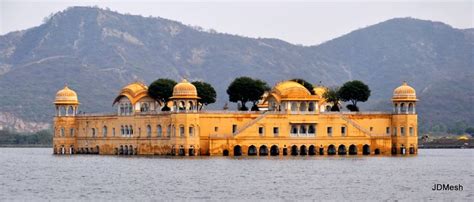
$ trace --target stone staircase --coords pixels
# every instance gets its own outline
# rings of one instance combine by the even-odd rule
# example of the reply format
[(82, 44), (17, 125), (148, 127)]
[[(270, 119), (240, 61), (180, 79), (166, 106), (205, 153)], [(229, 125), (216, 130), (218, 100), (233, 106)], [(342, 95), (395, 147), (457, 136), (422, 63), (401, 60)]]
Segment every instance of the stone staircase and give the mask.
[(254, 119), (248, 122), (244, 125), (236, 130), (233, 134), (234, 138), (236, 136), (245, 130), (259, 121), (268, 115), (267, 111), (264, 111), (261, 115)]
[(385, 135), (378, 135), (374, 134), (368, 130), (364, 128), (357, 123), (347, 117), (341, 112), (340, 111), (339, 115), (341, 118), (354, 127), (358, 129), (358, 130), (371, 137), (378, 136), (387, 136)]

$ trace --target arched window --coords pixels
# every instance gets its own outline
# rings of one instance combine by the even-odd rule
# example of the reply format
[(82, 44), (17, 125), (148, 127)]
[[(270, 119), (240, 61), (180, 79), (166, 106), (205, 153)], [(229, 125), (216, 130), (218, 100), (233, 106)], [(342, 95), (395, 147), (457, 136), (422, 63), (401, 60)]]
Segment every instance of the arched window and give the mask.
[(297, 103), (295, 102), (291, 102), (291, 111), (295, 112), (296, 110), (297, 112)]
[(192, 124), (189, 128), (189, 132), (188, 130), (189, 133), (189, 136), (194, 136), (194, 127)]
[(125, 110), (124, 108), (124, 104), (122, 102), (120, 105), (120, 115), (123, 115)]
[(130, 130), (128, 126), (126, 124), (125, 129), (125, 135), (130, 135)]
[(147, 125), (147, 137), (151, 137), (151, 126), (149, 125)]
[(74, 131), (75, 133), (74, 128), (70, 128), (70, 136), (73, 137), (74, 137)]
[(142, 112), (148, 112), (149, 111), (149, 107), (148, 103), (141, 103), (140, 110)]
[(306, 130), (307, 132), (306, 127), (305, 125), (301, 125), (300, 128), (300, 134), (306, 134)]
[(186, 106), (186, 103), (183, 101), (181, 101), (179, 105), (179, 110), (185, 110)]
[(162, 129), (161, 125), (158, 125), (157, 128), (157, 136), (160, 137), (162, 136)]
[(62, 116), (66, 114), (65, 113), (63, 109), (65, 108), (62, 106), (61, 105), (58, 109), (58, 116)]
[(129, 112), (127, 113), (132, 114), (133, 110), (133, 107), (131, 103), (127, 104), (129, 105)]
[(315, 128), (313, 124), (311, 124), (310, 126), (309, 124), (308, 131), (309, 134), (314, 134), (315, 132)]
[(409, 103), (408, 106), (408, 113), (414, 113), (413, 106), (414, 106), (413, 103)]
[(103, 137), (106, 137), (107, 135), (107, 127), (105, 126), (103, 126), (103, 131), (102, 129), (103, 135)]
[(62, 128), (60, 130), (60, 136), (63, 137), (65, 136), (65, 130), (66, 129)]
[(399, 112), (403, 113), (406, 112), (406, 107), (405, 103), (401, 103), (400, 105), (400, 109), (401, 111)]
[(132, 125), (128, 126), (130, 127), (130, 134), (133, 135), (134, 133), (134, 131)]
[(189, 106), (189, 110), (194, 110), (194, 105), (192, 101), (190, 101), (188, 102)]
[(185, 129), (183, 125), (182, 124), (179, 128), (179, 135), (182, 137), (186, 136), (185, 135)]
[(74, 115), (74, 110), (73, 106), (69, 106), (68, 109), (68, 114), (69, 116)]
[(308, 111), (313, 112), (311, 111), (315, 111), (315, 103), (313, 102), (309, 102)]
[(298, 127), (295, 125), (291, 125), (291, 133), (294, 134), (298, 134)]
[(96, 135), (96, 129), (94, 128), (91, 129), (92, 135), (92, 137), (95, 137)]
[(300, 111), (304, 112), (305, 110), (306, 112), (306, 102), (301, 102), (300, 105)]

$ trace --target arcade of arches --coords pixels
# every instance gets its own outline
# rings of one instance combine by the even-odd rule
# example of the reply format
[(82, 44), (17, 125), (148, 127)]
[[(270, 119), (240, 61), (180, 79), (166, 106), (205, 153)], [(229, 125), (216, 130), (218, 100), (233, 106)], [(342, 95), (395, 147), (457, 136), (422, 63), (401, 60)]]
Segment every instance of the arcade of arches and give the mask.
[(147, 86), (140, 82), (134, 82), (123, 87), (113, 102), (117, 110), (112, 114), (93, 114), (77, 113), (80, 105), (77, 93), (67, 86), (57, 92), (55, 103), (56, 113), (54, 119), (53, 154), (160, 155), (193, 156), (205, 155), (216, 156), (307, 156), (332, 155), (339, 156), (362, 155), (408, 155), (417, 153), (417, 117), (416, 108), (417, 100), (415, 90), (405, 83), (395, 89), (392, 96), (393, 110), (388, 112), (343, 112), (337, 113), (325, 111), (330, 104), (322, 97), (327, 88), (320, 86), (315, 87), (315, 94), (311, 94), (304, 86), (292, 81), (279, 82), (261, 98), (258, 104), (262, 111), (201, 110), (196, 87), (186, 80), (184, 80), (174, 86), (172, 96), (167, 104), (171, 111), (160, 111), (164, 104), (149, 97)]

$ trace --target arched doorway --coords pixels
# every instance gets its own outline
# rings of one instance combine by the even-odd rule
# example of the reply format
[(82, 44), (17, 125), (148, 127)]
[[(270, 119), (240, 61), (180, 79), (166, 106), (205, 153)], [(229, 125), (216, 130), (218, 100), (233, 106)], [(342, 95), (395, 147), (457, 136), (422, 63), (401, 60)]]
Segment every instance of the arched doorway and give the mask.
[(129, 155), (134, 155), (134, 150), (132, 145), (129, 145)]
[(400, 153), (401, 155), (405, 155), (406, 153), (406, 149), (404, 145), (401, 145), (400, 149)]
[(409, 154), (415, 154), (415, 149), (412, 145), (409, 149)]
[(308, 154), (311, 155), (316, 155), (316, 149), (314, 145), (310, 145), (309, 149), (308, 150)]
[(251, 145), (248, 149), (248, 156), (253, 156), (257, 155), (257, 148), (253, 145)]
[(300, 155), (307, 155), (307, 149), (305, 145), (302, 145), (300, 148)]
[(124, 155), (128, 155), (129, 154), (128, 147), (129, 146), (125, 145), (124, 150)]
[[(195, 154), (194, 146), (190, 146), (189, 150), (188, 148), (189, 156), (194, 156)], [(228, 154), (228, 151), (227, 152)]]
[(123, 155), (124, 154), (124, 150), (123, 145), (120, 145), (119, 154), (119, 155)]
[(340, 145), (338, 148), (338, 155), (346, 155), (347, 153), (345, 145)]
[(262, 156), (267, 156), (269, 152), (268, 153), (268, 149), (267, 146), (263, 145), (262, 145), (259, 150), (259, 155)]
[(363, 146), (363, 155), (369, 155), (370, 153), (370, 146), (366, 144), (366, 145)]
[(284, 156), (288, 155), (288, 151), (286, 150), (289, 150), (285, 147), (284, 149), (283, 147), (283, 154)]
[(291, 148), (291, 155), (295, 156), (298, 155), (298, 147), (295, 145), (294, 144)]
[(375, 156), (376, 155), (379, 155), (380, 153), (380, 149), (376, 148), (374, 151)]
[(179, 150), (178, 151), (178, 155), (181, 156), (185, 156), (185, 150), (183, 146), (180, 146)]
[(336, 153), (336, 149), (334, 145), (329, 145), (327, 150), (327, 154), (330, 155), (335, 155)]
[(392, 155), (396, 155), (397, 154), (397, 150), (396, 146), (392, 146), (392, 147), (391, 151)]
[(229, 156), (229, 152), (226, 148), (223, 152), (223, 156)]
[(72, 145), (71, 144), (69, 154), (75, 154), (74, 146)]
[(242, 154), (242, 150), (240, 145), (236, 145), (235, 147), (234, 145), (234, 156), (241, 156)]
[(99, 146), (96, 146), (96, 150), (95, 154), (100, 154), (100, 151)]
[(319, 149), (319, 153), (320, 155), (324, 155), (324, 148), (321, 144), (321, 147)]
[(279, 155), (279, 151), (278, 146), (274, 145), (272, 147), (271, 145), (270, 151), (270, 155), (273, 156), (278, 156)]
[(350, 145), (349, 150), (349, 155), (357, 155), (357, 147), (354, 145)]

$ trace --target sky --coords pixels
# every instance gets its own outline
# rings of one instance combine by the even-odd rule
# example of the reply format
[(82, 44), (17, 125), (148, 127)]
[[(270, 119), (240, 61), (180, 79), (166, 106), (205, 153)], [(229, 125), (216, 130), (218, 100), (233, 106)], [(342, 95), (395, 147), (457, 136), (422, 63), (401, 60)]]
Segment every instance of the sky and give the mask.
[(395, 0), (367, 1), (356, 0), (310, 1), (291, 1), (251, 0), (189, 1), (177, 0), (173, 1), (129, 0), (118, 0), (114, 1), (106, 0), (97, 1), (85, 0), (81, 1), (67, 0), (0, 0), (0, 36), (12, 31), (27, 29), (41, 24), (44, 17), (72, 6), (97, 6), (101, 8), (109, 8), (114, 11), (138, 15), (160, 17), (179, 21), (185, 24), (211, 29), (221, 32), (251, 37), (278, 38), (294, 44), (309, 45), (316, 45), (348, 33), (354, 30), (375, 24), (390, 19), (398, 17), (409, 17), (427, 20), (440, 21), (459, 29), (473, 28), (474, 14), (473, 6), (474, 0), (466, 1)]

